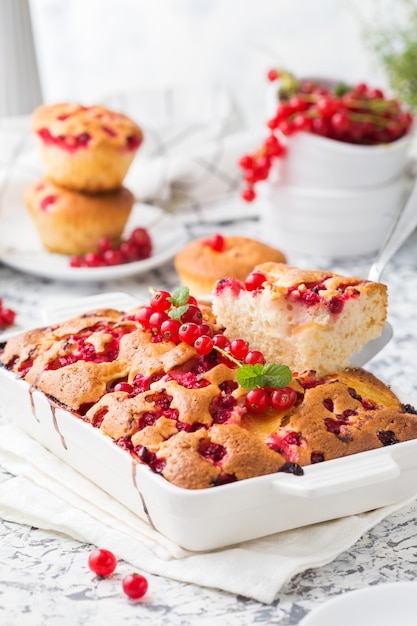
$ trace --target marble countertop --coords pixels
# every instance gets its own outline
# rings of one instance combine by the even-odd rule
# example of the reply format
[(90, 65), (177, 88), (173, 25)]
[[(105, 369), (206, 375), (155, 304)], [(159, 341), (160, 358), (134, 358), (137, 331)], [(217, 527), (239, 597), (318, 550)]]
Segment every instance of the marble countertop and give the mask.
[[(120, 577), (129, 571), (127, 564), (120, 564), (120, 573), (107, 580), (98, 580), (87, 569), (87, 559), (91, 546), (51, 532), (4, 521), (0, 522), (0, 622), (2, 626), (53, 625), (80, 624), (90, 626), (106, 623), (186, 626), (190, 624), (209, 625), (275, 624), (288, 625), (298, 624), (312, 609), (341, 593), (371, 585), (414, 579), (417, 542), (415, 532), (416, 502), (388, 517), (364, 536), (350, 549), (325, 566), (300, 573), (286, 584), (270, 606), (213, 589), (203, 588), (148, 574), (149, 591), (143, 601), (136, 603), (129, 602), (120, 590)], [(389, 288), (389, 318), (394, 328), (394, 337), (387, 347), (369, 363), (369, 368), (380, 378), (417, 396), (417, 344), (415, 296), (417, 292), (417, 232), (415, 232), (391, 261), (382, 278)], [(107, 291), (125, 291), (134, 295), (147, 297), (149, 285), (170, 289), (177, 285), (177, 278), (171, 262), (146, 274), (109, 283), (64, 283), (31, 276), (0, 265), (0, 294), (6, 305), (18, 311), (18, 322), (22, 327), (36, 324), (40, 319), (41, 308), (59, 300)], [(348, 274), (366, 276), (373, 258), (364, 257), (341, 261), (305, 258), (290, 258), (291, 263), (300, 266), (320, 267)], [(256, 234), (258, 226), (256, 220), (238, 223), (226, 223), (189, 226), (188, 231), (189, 238), (217, 230)], [(0, 474), (0, 481), (6, 481), (11, 477), (3, 470)], [(0, 424), (8, 418), (0, 414)]]

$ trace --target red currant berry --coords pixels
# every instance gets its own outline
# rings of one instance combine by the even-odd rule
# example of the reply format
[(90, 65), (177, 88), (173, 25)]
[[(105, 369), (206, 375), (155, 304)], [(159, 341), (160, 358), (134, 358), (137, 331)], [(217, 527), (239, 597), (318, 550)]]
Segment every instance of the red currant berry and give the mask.
[(128, 393), (132, 393), (134, 389), (133, 386), (126, 382), (119, 382), (121, 383), (117, 383), (113, 388), (113, 391), (118, 392), (120, 391)]
[(192, 322), (187, 322), (189, 323), (182, 324), (179, 329), (179, 338), (186, 343), (190, 345), (193, 345), (200, 335), (201, 333), (199, 325)]
[(321, 136), (328, 137), (331, 135), (331, 126), (328, 120), (318, 117), (312, 119), (312, 132)]
[(188, 304), (192, 304), (196, 305), (198, 304), (197, 300), (194, 296), (190, 295), (187, 302)]
[(106, 577), (111, 575), (115, 571), (117, 564), (117, 559), (111, 551), (105, 549), (96, 549), (91, 552), (88, 558), (88, 565), (91, 570), (98, 576)]
[(214, 346), (218, 347), (224, 350), (230, 346), (230, 341), (225, 335), (217, 334), (213, 337), (213, 340)]
[(84, 260), (86, 266), (91, 268), (94, 267), (104, 266), (104, 261), (102, 255), (98, 253), (90, 252), (91, 253), (86, 253)]
[(249, 351), (245, 357), (243, 358), (245, 364), (249, 364), (253, 365), (258, 363), (263, 364), (265, 364), (265, 359), (263, 355), (260, 351), (252, 350), (254, 351)]
[(368, 88), (367, 84), (362, 82), (363, 83), (360, 83), (356, 86), (354, 91), (359, 95), (365, 95), (367, 92), (369, 88)]
[(120, 250), (121, 249), (108, 249), (103, 252), (102, 255), (105, 264), (111, 266), (119, 265), (124, 263), (124, 258)]
[(171, 303), (169, 299), (171, 298), (171, 294), (168, 291), (160, 290), (152, 294), (150, 301), (150, 306), (157, 311), (167, 311), (171, 307)]
[(280, 143), (278, 139), (275, 134), (271, 134), (265, 139), (264, 144), (265, 149), (267, 154), (274, 154), (275, 149)]
[(196, 305), (190, 304), (187, 311), (181, 316), (181, 322), (183, 323), (192, 322), (196, 324), (201, 325), (203, 320), (203, 316), (200, 308)]
[(163, 311), (153, 311), (149, 318), (149, 328), (151, 328), (152, 332), (157, 332), (161, 330), (161, 326), (163, 322), (169, 319), (168, 315)]
[(112, 248), (112, 242), (110, 238), (106, 236), (102, 236), (97, 243), (97, 247), (98, 251), (102, 253)]
[(322, 117), (327, 118), (331, 117), (335, 112), (337, 108), (337, 104), (335, 100), (328, 96), (324, 96), (318, 100), (316, 104), (316, 107)]
[(384, 95), (383, 91), (377, 88), (372, 89), (372, 88), (367, 91), (367, 97), (370, 99), (384, 99)]
[(276, 81), (279, 77), (279, 72), (275, 69), (270, 69), (267, 73), (267, 77), (268, 81), (272, 82)]
[(349, 118), (347, 111), (340, 110), (342, 111), (335, 112), (330, 119), (330, 123), (333, 129), (338, 133), (343, 133), (347, 131), (350, 123)]
[(282, 410), (287, 409), (294, 405), (297, 399), (297, 393), (293, 388), (289, 387), (283, 387), (283, 388), (272, 391), (270, 399), (270, 403), (272, 407), (276, 410)]
[(257, 167), (253, 169), (247, 170), (244, 174), (244, 179), (248, 184), (252, 185), (257, 182), (259, 181), (259, 173)]
[(136, 260), (137, 260), (137, 247), (133, 242), (129, 241), (125, 241), (120, 244), (120, 251), (126, 263), (127, 262), (132, 262)]
[(14, 324), (16, 315), (15, 311), (9, 308), (1, 308), (0, 313), (0, 324), (7, 326), (11, 326)]
[(302, 131), (307, 132), (311, 130), (312, 126), (312, 119), (303, 114), (296, 114), (293, 121), (294, 126), (297, 131)]
[(253, 291), (258, 289), (262, 289), (263, 283), (267, 280), (264, 274), (257, 272), (253, 272), (249, 274), (245, 281), (245, 288), (249, 291)]
[(256, 196), (254, 189), (251, 187), (247, 187), (247, 188), (243, 190), (241, 195), (244, 201), (245, 200), (247, 202), (251, 202), (255, 200)]
[(137, 252), (136, 256), (138, 260), (147, 258), (151, 255), (152, 249), (152, 241), (149, 233), (146, 228), (136, 227), (132, 232), (130, 236), (129, 241), (133, 242), (137, 248)]
[(145, 328), (149, 328), (149, 320), (151, 315), (155, 312), (153, 308), (149, 306), (146, 306), (139, 309), (135, 316), (135, 319), (142, 324)]
[(232, 341), (230, 345), (230, 352), (232, 356), (239, 360), (243, 360), (249, 351), (249, 347), (245, 340), (239, 338)]
[(214, 334), (213, 328), (212, 327), (209, 323), (205, 322), (204, 322), (200, 324), (200, 331), (202, 335), (206, 335), (209, 337), (213, 338)]
[(135, 600), (142, 598), (146, 593), (148, 589), (148, 583), (147, 579), (143, 576), (139, 574), (134, 573), (128, 575), (123, 579), (122, 583), (122, 587), (124, 592), (130, 599)]
[(268, 408), (269, 404), (269, 395), (264, 389), (260, 388), (256, 388), (248, 391), (245, 402), (246, 407), (249, 411), (257, 413), (264, 411)]
[(278, 128), (279, 122), (280, 121), (278, 117), (274, 116), (276, 117), (274, 117), (267, 121), (267, 125), (269, 129), (274, 130), (275, 130)]
[(207, 336), (208, 335), (201, 335), (194, 343), (194, 347), (199, 355), (206, 355), (210, 353), (212, 351), (213, 347), (213, 340), (212, 338)]
[(209, 238), (205, 240), (205, 244), (207, 245), (215, 251), (223, 251), (225, 246), (225, 238), (220, 234), (214, 234), (209, 237)]
[(84, 258), (80, 256), (71, 256), (69, 262), (70, 267), (72, 267), (77, 268), (82, 267), (85, 265), (84, 260)]
[(243, 169), (249, 169), (253, 168), (254, 162), (253, 156), (249, 155), (245, 155), (240, 158), (239, 162), (239, 166)]
[(174, 343), (179, 343), (179, 328), (181, 327), (181, 323), (175, 319), (169, 319), (162, 322), (160, 330), (165, 340), (170, 341)]
[(303, 96), (298, 95), (294, 95), (289, 99), (288, 103), (290, 107), (292, 107), (293, 111), (296, 112), (300, 112), (305, 111), (308, 107), (308, 103), (305, 97)]
[(281, 132), (286, 136), (290, 136), (296, 131), (296, 127), (294, 125), (292, 121), (286, 120), (284, 120), (280, 122), (278, 127)]

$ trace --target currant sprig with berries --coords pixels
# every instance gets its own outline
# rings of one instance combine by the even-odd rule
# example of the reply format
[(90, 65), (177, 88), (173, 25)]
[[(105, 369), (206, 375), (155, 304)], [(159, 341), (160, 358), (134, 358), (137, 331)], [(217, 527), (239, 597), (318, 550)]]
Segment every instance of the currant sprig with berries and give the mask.
[[(289, 385), (292, 379), (292, 373), (289, 367), (283, 364), (267, 363), (261, 351), (251, 350), (247, 342), (240, 338), (232, 340), (222, 333), (215, 333), (211, 324), (204, 321), (203, 314), (195, 298), (191, 296), (188, 287), (180, 286), (172, 294), (164, 290), (154, 291), (151, 296), (149, 306), (141, 307), (135, 316), (144, 328), (150, 331), (154, 341), (168, 340), (177, 343), (181, 341), (193, 347), (201, 357), (210, 354), (213, 350), (217, 352), (221, 361), (231, 368), (238, 368), (237, 379), (240, 387), (248, 391), (245, 401), (246, 408), (253, 412), (265, 411), (269, 406), (276, 410), (283, 410), (293, 405), (297, 399), (297, 394)], [(245, 284), (248, 290), (260, 289), (266, 277), (258, 272), (248, 275)]]
[(243, 171), (244, 187), (241, 194), (244, 200), (251, 202), (256, 199), (255, 185), (261, 181), (268, 179), (271, 168), (276, 159), (284, 158), (287, 152), (287, 137), (301, 131), (307, 132), (343, 142), (364, 145), (375, 145), (393, 142), (404, 136), (409, 130), (413, 122), (413, 115), (404, 109), (398, 100), (387, 98), (380, 89), (370, 87), (362, 82), (352, 88), (342, 83), (330, 88), (313, 81), (298, 81), (288, 72), (272, 69), (266, 74), (269, 81), (280, 81), (280, 87), (278, 91), (279, 101), (275, 114), (267, 122), (269, 133), (262, 145), (254, 154), (244, 154), (239, 161), (239, 166)]
[(83, 255), (69, 257), (69, 265), (74, 268), (86, 267), (91, 268), (120, 265), (146, 259), (151, 256), (153, 248), (153, 244), (151, 236), (148, 230), (143, 227), (136, 227), (132, 231), (127, 239), (123, 240), (117, 245), (108, 237), (103, 237), (99, 239), (96, 245), (96, 250), (89, 252)]

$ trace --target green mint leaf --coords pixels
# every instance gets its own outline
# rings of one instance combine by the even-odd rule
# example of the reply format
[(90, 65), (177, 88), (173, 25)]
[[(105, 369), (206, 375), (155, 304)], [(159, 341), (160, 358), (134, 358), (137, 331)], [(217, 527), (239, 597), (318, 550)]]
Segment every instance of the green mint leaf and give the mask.
[(179, 307), (187, 304), (189, 297), (190, 293), (189, 292), (189, 288), (185, 286), (182, 286), (175, 289), (168, 300), (175, 306)]
[(186, 305), (178, 306), (169, 310), (168, 315), (170, 318), (180, 320), (181, 316), (185, 314), (188, 310), (189, 306), (188, 304)]
[(281, 364), (269, 364), (264, 367), (264, 381), (263, 386), (269, 388), (281, 388), (287, 386), (291, 382), (292, 378), (292, 373), (289, 367), (285, 365)]
[(264, 366), (261, 364), (249, 365), (251, 364), (245, 364), (238, 369), (237, 374), (237, 379), (240, 386), (245, 389), (252, 389), (264, 386)]
[(264, 366), (261, 364), (257, 364), (253, 365), (245, 364), (238, 369), (237, 374), (237, 379), (240, 386), (245, 389), (253, 389), (257, 387), (272, 388), (281, 388), (286, 386), (292, 381), (292, 372), (288, 366), (280, 364), (268, 364)]

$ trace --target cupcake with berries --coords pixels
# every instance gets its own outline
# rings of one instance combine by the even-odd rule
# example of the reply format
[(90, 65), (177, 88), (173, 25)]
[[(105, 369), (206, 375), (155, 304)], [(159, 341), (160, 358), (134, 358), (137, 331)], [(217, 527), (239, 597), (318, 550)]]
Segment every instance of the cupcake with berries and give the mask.
[(174, 264), (182, 284), (189, 286), (191, 294), (198, 295), (210, 294), (217, 280), (227, 276), (243, 281), (256, 265), (269, 261), (280, 263), (286, 263), (286, 257), (283, 252), (257, 240), (241, 236), (226, 236), (216, 233), (208, 237), (196, 239), (188, 243), (177, 255), (174, 260)]
[(38, 107), (32, 115), (32, 128), (36, 135), (40, 146), (46, 177), (28, 188), (24, 197), (26, 205), (44, 247), (51, 252), (70, 256), (69, 263), (71, 267), (94, 267), (122, 264), (147, 258), (152, 254), (152, 243), (149, 233), (145, 228), (138, 227), (124, 240), (123, 235), (134, 204), (134, 196), (122, 183), (143, 138), (142, 131), (138, 125), (126, 116), (97, 105), (88, 107), (77, 104), (57, 104)]
[(108, 239), (112, 245), (118, 245), (120, 241), (134, 202), (134, 196), (128, 189), (122, 186), (115, 190), (107, 193), (98, 195), (84, 194), (77, 191), (72, 191), (56, 185), (47, 178), (30, 186), (25, 193), (25, 202), (39, 236), (45, 248), (51, 252), (67, 255), (82, 255), (95, 250), (98, 242), (104, 238)]
[(97, 105), (89, 107), (72, 103), (42, 105), (32, 113), (31, 126), (38, 139), (46, 176), (57, 185), (87, 193), (98, 193), (116, 189), (120, 187), (137, 151), (143, 140), (142, 130), (134, 121), (122, 114)]

